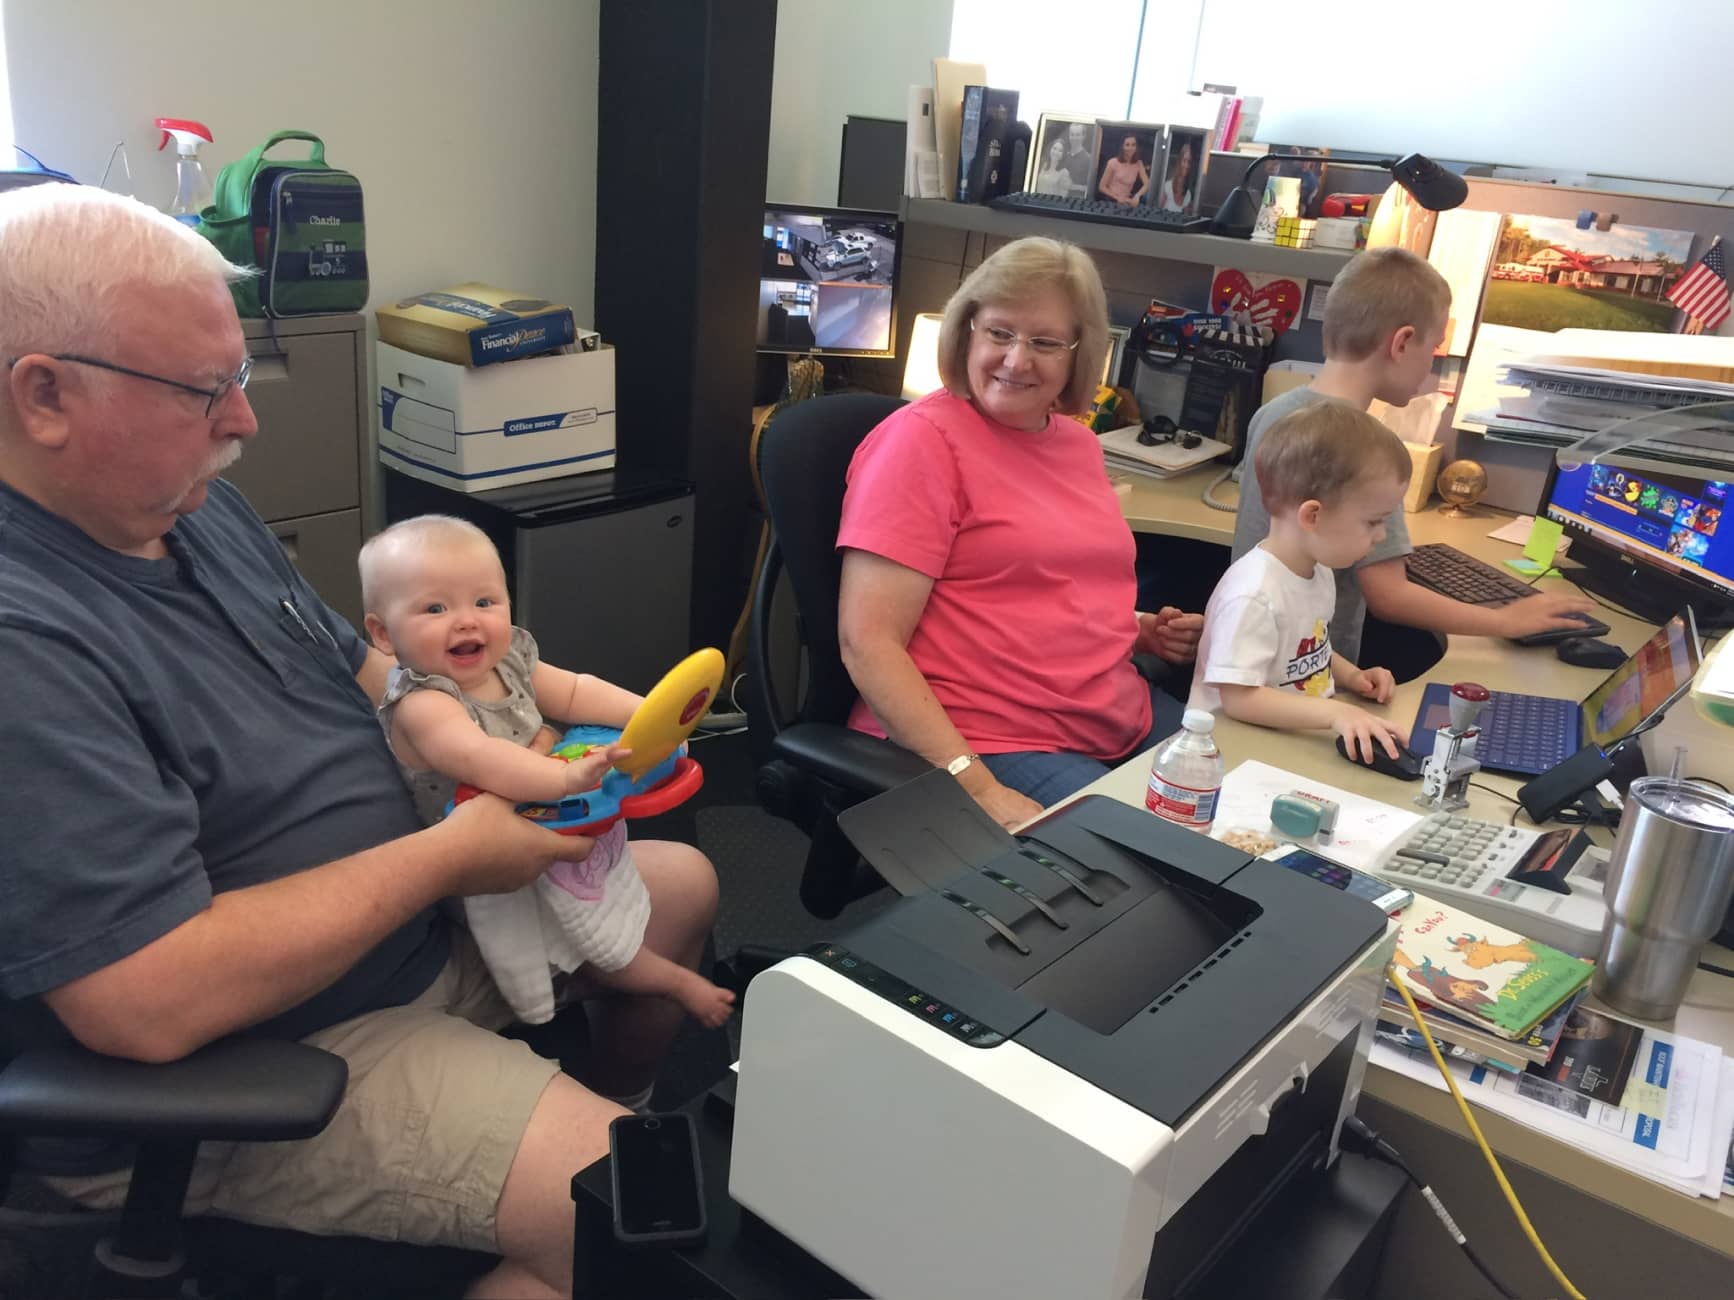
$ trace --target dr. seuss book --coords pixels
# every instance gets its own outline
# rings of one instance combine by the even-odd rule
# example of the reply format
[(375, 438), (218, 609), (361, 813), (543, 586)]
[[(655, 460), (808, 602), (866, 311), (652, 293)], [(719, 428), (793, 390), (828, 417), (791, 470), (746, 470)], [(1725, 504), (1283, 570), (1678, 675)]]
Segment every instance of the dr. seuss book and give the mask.
[(1593, 965), (1465, 912), (1418, 894), (1403, 916), (1394, 961), (1396, 971), (1416, 1000), (1443, 1008), (1507, 1039), (1517, 1039), (1591, 979)]

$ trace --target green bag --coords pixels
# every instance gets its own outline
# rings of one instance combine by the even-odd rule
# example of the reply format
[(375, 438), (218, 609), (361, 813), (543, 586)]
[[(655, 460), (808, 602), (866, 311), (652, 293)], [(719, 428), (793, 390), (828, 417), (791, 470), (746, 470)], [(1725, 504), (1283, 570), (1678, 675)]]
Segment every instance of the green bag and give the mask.
[[(351, 174), (326, 165), (322, 139), (304, 131), (281, 131), (218, 173), (213, 203), (202, 211), (200, 229), (232, 263), (259, 268), (260, 275), (231, 286), (241, 317), (279, 317), (360, 311), (369, 296), (361, 183)], [(293, 162), (267, 161), (264, 154), (286, 139), (310, 142), (309, 158)]]

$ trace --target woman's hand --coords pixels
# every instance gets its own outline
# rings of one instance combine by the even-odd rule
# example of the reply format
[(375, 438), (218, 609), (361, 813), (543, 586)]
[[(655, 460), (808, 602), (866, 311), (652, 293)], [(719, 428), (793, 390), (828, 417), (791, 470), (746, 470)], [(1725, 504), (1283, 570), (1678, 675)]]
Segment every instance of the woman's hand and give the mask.
[(990, 778), (990, 782), (979, 791), (971, 791), (972, 796), (995, 821), (1008, 830), (1012, 830), (1043, 812), (1043, 807), (1032, 799)]
[(1156, 613), (1138, 612), (1139, 633), (1133, 652), (1154, 654), (1172, 664), (1190, 663), (1195, 658), (1203, 624), (1203, 614), (1185, 613), (1171, 606), (1165, 606)]

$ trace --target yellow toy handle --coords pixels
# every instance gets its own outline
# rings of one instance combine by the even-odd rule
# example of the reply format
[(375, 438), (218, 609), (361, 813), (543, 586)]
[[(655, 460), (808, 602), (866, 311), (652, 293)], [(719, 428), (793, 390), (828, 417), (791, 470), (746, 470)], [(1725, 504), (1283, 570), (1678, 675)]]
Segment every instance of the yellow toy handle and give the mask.
[(636, 780), (674, 753), (701, 721), (719, 689), (725, 669), (725, 658), (717, 648), (705, 648), (693, 653), (672, 668), (647, 695), (621, 733), (619, 744), (633, 751), (616, 767)]

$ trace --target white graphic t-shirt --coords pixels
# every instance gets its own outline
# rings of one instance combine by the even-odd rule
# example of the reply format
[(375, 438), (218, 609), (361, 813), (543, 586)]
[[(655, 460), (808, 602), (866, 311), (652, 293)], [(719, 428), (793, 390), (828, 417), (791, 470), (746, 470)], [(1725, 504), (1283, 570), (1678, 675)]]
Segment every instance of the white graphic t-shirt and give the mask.
[(1323, 699), (1334, 695), (1329, 627), (1337, 600), (1334, 572), (1321, 565), (1307, 579), (1298, 575), (1259, 545), (1228, 567), (1208, 602), (1198, 656), (1198, 663), (1188, 707), (1216, 711), (1221, 707), (1221, 684), (1258, 685), (1297, 690)]

